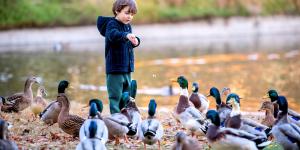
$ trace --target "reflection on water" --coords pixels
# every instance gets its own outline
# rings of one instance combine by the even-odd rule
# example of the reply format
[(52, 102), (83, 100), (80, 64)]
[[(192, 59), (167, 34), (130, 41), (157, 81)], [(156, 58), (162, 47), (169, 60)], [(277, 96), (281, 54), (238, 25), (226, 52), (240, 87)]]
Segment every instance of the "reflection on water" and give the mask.
[[(204, 94), (208, 94), (209, 88), (213, 86), (220, 88), (225, 87), (229, 87), (243, 98), (241, 105), (243, 110), (252, 111), (256, 111), (262, 101), (261, 97), (265, 95), (266, 91), (271, 88), (277, 89), (282, 95), (286, 95), (290, 102), (290, 107), (295, 108), (300, 108), (299, 92), (300, 88), (300, 51), (296, 50), (268, 52), (216, 54), (209, 54), (201, 55), (194, 50), (177, 51), (165, 50), (155, 50), (151, 51), (136, 51), (136, 69), (132, 77), (138, 81), (138, 91), (137, 102), (139, 106), (146, 107), (150, 98), (155, 98), (160, 105), (164, 105), (168, 107), (175, 105), (178, 99), (179, 87), (175, 84), (171, 84), (170, 79), (175, 78), (180, 75), (185, 75), (190, 82), (196, 81), (200, 83), (200, 92)], [(85, 103), (90, 99), (96, 97), (101, 99), (108, 103), (106, 91), (104, 60), (103, 51), (73, 52), (69, 52), (56, 53), (50, 52), (23, 52), (1, 53), (0, 60), (0, 95), (5, 96), (23, 90), (25, 80), (28, 75), (35, 75), (40, 77), (43, 85), (47, 88), (49, 96), (48, 99), (55, 99), (57, 91), (57, 85), (60, 80), (66, 79), (70, 81), (74, 89), (69, 89), (67, 93), (69, 94), (72, 100), (76, 100)], [(34, 85), (32, 90), (35, 92), (38, 86)], [(215, 107), (214, 101), (211, 101), (211, 108)]]

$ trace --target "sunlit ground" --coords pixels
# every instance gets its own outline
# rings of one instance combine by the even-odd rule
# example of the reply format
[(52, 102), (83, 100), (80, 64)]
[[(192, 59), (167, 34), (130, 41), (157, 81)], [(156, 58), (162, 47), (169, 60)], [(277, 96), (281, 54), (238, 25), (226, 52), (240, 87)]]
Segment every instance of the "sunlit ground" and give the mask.
[[(221, 90), (224, 86), (229, 87), (243, 98), (241, 102), (241, 108), (245, 116), (260, 121), (264, 112), (259, 113), (255, 113), (258, 109), (263, 97), (268, 89), (273, 88), (277, 89), (280, 93), (288, 98), (289, 106), (294, 109), (299, 109), (299, 93), (300, 61), (299, 50), (282, 52), (266, 53), (215, 54), (197, 55), (190, 51), (181, 55), (176, 52), (170, 54), (150, 52), (136, 52), (136, 69), (132, 76), (138, 83), (138, 93), (136, 101), (142, 113), (143, 118), (147, 117), (146, 112), (146, 107), (150, 98), (155, 98), (158, 103), (159, 112), (158, 116), (165, 128), (165, 134), (162, 144), (164, 149), (170, 149), (174, 141), (174, 136), (181, 127), (177, 125), (175, 121), (171, 116), (171, 112), (178, 100), (178, 92), (179, 86), (170, 82), (170, 78), (175, 78), (180, 75), (186, 76), (190, 83), (196, 81), (200, 83), (200, 92), (204, 94), (208, 94), (209, 88), (215, 86)], [(68, 89), (67, 93), (72, 101), (71, 113), (87, 118), (88, 110), (82, 108), (90, 98), (99, 98), (103, 100), (105, 104), (104, 109), (104, 115), (108, 115), (108, 101), (105, 89), (105, 75), (103, 63), (103, 53), (86, 52), (88, 53), (77, 52), (75, 53), (69, 52), (57, 53), (47, 52), (45, 53), (4, 53), (0, 55), (1, 79), (0, 93), (4, 96), (23, 90), (24, 82), (27, 76), (32, 74), (38, 76), (48, 91), (48, 97), (49, 101), (55, 98), (57, 93), (57, 85), (60, 80), (65, 79), (70, 81), (74, 89)], [(72, 139), (58, 128), (58, 124), (48, 127), (38, 120), (32, 122), (30, 109), (26, 109), (24, 113), (16, 114), (3, 114), (7, 120), (14, 124), (11, 134), (11, 138), (16, 141), (19, 147), (24, 149), (63, 148), (67, 149), (74, 148), (79, 141)], [(108, 149), (142, 149), (143, 145), (135, 140), (130, 140), (131, 143), (113, 146), (114, 142), (108, 143)], [(204, 149), (208, 148), (207, 141), (205, 138), (198, 138)], [(210, 108), (215, 109), (215, 101), (210, 97)], [(171, 87), (172, 87), (174, 95), (168, 95)], [(149, 147), (151, 149), (157, 149), (157, 144)], [(38, 85), (33, 85), (34, 95)], [(269, 148), (275, 148), (280, 149), (276, 144)]]

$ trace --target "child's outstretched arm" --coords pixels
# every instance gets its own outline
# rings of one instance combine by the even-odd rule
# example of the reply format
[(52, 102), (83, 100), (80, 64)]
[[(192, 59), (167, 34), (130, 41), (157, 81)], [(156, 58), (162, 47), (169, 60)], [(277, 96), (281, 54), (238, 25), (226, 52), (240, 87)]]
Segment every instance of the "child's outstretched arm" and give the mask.
[(109, 22), (107, 25), (106, 33), (105, 35), (108, 39), (108, 40), (113, 42), (124, 41), (128, 40), (127, 35), (128, 34), (130, 33), (128, 32), (123, 32), (119, 31), (117, 24), (116, 24), (113, 22)]

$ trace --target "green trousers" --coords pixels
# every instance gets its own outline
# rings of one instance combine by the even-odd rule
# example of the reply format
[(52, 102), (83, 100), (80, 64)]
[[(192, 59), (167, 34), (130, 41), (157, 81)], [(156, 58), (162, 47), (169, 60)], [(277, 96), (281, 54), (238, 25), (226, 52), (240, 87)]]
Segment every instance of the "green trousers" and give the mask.
[(106, 77), (106, 81), (108, 94), (109, 98), (110, 112), (111, 114), (115, 113), (119, 113), (121, 109), (125, 106), (124, 102), (121, 101), (122, 93), (125, 92), (129, 92), (130, 90), (131, 77), (131, 73), (122, 73), (118, 74), (107, 74)]

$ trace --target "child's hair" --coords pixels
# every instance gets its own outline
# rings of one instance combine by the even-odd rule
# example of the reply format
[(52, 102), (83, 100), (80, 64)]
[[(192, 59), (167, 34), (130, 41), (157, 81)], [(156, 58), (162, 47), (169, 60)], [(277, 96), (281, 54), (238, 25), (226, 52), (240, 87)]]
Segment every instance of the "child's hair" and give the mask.
[(124, 7), (129, 6), (129, 12), (135, 14), (137, 13), (137, 8), (135, 0), (115, 0), (115, 2), (114, 2), (112, 10), (115, 16), (117, 15), (116, 12), (120, 12)]

